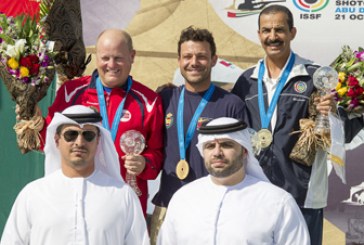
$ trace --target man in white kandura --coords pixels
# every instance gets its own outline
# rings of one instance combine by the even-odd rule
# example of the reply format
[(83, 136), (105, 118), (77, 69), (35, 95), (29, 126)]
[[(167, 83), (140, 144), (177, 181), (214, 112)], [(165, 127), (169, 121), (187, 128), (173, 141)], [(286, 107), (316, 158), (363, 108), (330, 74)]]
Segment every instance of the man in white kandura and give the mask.
[(307, 227), (302, 215), (293, 197), (284, 190), (269, 183), (253, 153), (250, 141), (250, 134), (244, 122), (231, 118), (217, 118), (200, 127), (197, 146), (204, 159), (209, 175), (194, 181), (183, 187), (174, 194), (168, 208), (165, 220), (158, 237), (158, 244), (162, 245), (173, 244), (193, 245), (198, 244), (210, 245), (215, 244), (226, 245), (241, 244), (289, 244), (306, 245), (310, 243)]
[(45, 177), (34, 181), (25, 186), (18, 196), (14, 204), (2, 235), (1, 245), (27, 244), (44, 245), (87, 244), (91, 245), (112, 244), (118, 245), (125, 244), (149, 244), (149, 240), (145, 221), (139, 200), (131, 188), (121, 179), (117, 152), (109, 132), (100, 123), (102, 119), (99, 113), (85, 106), (77, 105), (68, 108), (61, 113), (56, 113), (51, 123), (47, 129), (47, 136), (45, 148)]

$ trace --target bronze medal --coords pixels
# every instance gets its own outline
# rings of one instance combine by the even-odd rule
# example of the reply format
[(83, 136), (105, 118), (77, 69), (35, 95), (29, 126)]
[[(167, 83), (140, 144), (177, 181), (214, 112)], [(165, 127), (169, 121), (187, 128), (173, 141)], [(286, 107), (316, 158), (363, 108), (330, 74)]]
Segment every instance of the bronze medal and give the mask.
[(258, 134), (258, 138), (260, 145), (262, 149), (269, 147), (273, 140), (273, 137), (271, 132), (267, 129), (263, 129), (259, 130), (257, 134)]
[(189, 165), (187, 161), (183, 159), (181, 159), (178, 163), (176, 167), (176, 171), (177, 177), (181, 180), (185, 179), (188, 176), (189, 172)]

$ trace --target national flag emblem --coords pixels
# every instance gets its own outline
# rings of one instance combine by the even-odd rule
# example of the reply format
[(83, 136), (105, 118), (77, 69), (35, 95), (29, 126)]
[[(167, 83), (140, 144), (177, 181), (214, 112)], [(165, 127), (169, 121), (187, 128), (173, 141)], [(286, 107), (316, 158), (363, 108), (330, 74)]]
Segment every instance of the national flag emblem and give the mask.
[(197, 125), (197, 129), (199, 129), (203, 123), (210, 120), (210, 118), (202, 117), (200, 118), (199, 119)]
[(130, 111), (128, 110), (123, 110), (123, 111), (120, 121), (122, 122), (126, 122), (130, 121), (131, 117), (132, 117)]
[(174, 121), (174, 118), (172, 113), (168, 113), (165, 118), (165, 125), (167, 129), (171, 127)]

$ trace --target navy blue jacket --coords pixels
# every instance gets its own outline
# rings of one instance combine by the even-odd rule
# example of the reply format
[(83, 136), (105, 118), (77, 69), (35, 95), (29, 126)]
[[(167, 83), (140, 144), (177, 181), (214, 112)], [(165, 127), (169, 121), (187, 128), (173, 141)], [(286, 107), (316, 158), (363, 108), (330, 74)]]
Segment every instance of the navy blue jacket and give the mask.
[[(311, 95), (316, 89), (313, 84), (312, 77), (314, 73), (319, 66), (296, 55), (296, 59), (295, 64), (278, 99), (277, 108), (277, 119), (273, 135), (273, 141), (269, 148), (263, 150), (258, 157), (260, 163), (265, 173), (272, 183), (281, 187), (293, 195), (299, 206), (307, 208), (321, 208), (326, 206), (327, 192), (327, 182), (326, 153), (322, 152), (317, 153), (313, 167), (305, 166), (290, 159), (289, 155), (298, 139), (300, 134), (290, 134), (291, 132), (299, 130), (299, 120), (302, 118), (308, 118), (309, 114), (308, 109)], [(240, 97), (246, 103), (247, 121), (248, 125), (257, 131), (261, 129), (261, 124), (258, 101), (258, 66), (254, 66), (243, 73), (238, 80), (233, 88), (232, 92)], [(346, 125), (347, 137), (348, 142), (363, 126), (363, 121), (361, 117), (355, 122), (356, 126), (354, 127)], [(263, 86), (265, 104), (265, 108), (268, 108), (266, 87)], [(342, 113), (345, 120), (345, 113)]]

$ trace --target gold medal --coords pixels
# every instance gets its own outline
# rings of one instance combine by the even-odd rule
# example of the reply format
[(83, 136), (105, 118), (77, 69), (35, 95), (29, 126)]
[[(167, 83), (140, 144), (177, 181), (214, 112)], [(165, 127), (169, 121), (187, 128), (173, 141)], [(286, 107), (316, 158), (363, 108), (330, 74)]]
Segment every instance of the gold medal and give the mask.
[(185, 179), (188, 176), (189, 172), (189, 165), (186, 160), (181, 159), (178, 163), (176, 167), (176, 171), (177, 177), (181, 180)]
[(257, 134), (258, 134), (258, 140), (262, 149), (269, 147), (272, 142), (273, 138), (272, 133), (267, 129), (262, 129), (260, 130), (259, 130)]

